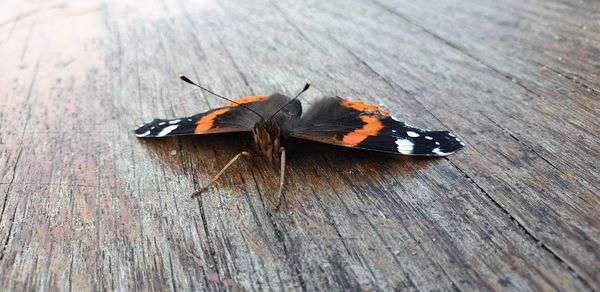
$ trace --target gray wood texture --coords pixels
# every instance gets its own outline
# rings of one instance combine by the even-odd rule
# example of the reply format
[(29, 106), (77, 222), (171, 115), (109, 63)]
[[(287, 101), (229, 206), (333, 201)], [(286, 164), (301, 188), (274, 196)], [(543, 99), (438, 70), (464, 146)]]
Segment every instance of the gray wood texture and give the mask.
[[(89, 1), (53, 2), (0, 0), (0, 287), (4, 290), (343, 290), (600, 290), (600, 1), (487, 0), (247, 1)], [(452, 130), (468, 144), (464, 150), (443, 159), (415, 159), (307, 143), (289, 160), (283, 208), (275, 211), (271, 198), (277, 186), (278, 170), (257, 157), (239, 163), (199, 199), (188, 198), (192, 191), (205, 183), (234, 155), (251, 147), (248, 137), (229, 135), (176, 138), (148, 141), (135, 139), (131, 129), (156, 117), (178, 117), (204, 111), (222, 102), (177, 80), (181, 72), (227, 96), (296, 92), (308, 78), (315, 86), (302, 98), (306, 105), (323, 95), (338, 95), (379, 105), (401, 119), (418, 126)]]

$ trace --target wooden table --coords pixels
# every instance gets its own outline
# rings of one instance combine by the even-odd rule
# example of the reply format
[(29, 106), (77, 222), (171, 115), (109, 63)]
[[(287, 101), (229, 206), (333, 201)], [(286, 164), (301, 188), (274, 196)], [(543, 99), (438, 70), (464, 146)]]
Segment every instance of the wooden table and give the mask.
[[(415, 1), (402, 0), (336, 1), (138, 1), (32, 1), (0, 0), (0, 286), (5, 290), (191, 290), (355, 290), (600, 290), (600, 2), (594, 0), (572, 1), (515, 0)], [(200, 199), (191, 199), (188, 194), (208, 181), (232, 156), (250, 146), (250, 136), (229, 135), (139, 140), (130, 131), (137, 125), (157, 117), (179, 117), (203, 111), (223, 102), (177, 80), (180, 72), (229, 97), (278, 92), (293, 94), (310, 78), (315, 86), (302, 99), (306, 105), (323, 95), (337, 95), (378, 104), (403, 120), (422, 127), (452, 130), (468, 144), (460, 153), (442, 159), (415, 159), (307, 143), (289, 160), (283, 208), (276, 211), (270, 199), (276, 188), (279, 171), (258, 157), (239, 163)]]

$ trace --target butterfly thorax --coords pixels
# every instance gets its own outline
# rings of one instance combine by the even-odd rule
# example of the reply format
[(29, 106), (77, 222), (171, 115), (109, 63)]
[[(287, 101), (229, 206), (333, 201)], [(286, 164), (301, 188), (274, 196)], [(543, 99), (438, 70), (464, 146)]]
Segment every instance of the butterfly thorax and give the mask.
[[(267, 118), (259, 120), (254, 126), (253, 133), (254, 142), (260, 153), (267, 157), (272, 162), (278, 164), (280, 161), (280, 147), (286, 147), (290, 136), (290, 130), (298, 121), (302, 113), (302, 107), (299, 101), (297, 100), (288, 104), (279, 111), (280, 105), (269, 111), (267, 111)], [(286, 104), (289, 100), (289, 97), (285, 97), (281, 102)], [(277, 96), (278, 94), (272, 95)]]
[(282, 143), (281, 128), (275, 123), (271, 121), (263, 121), (261, 120), (255, 124), (253, 131), (253, 136), (255, 144), (258, 149), (260, 153), (267, 157), (268, 160), (275, 163), (278, 163), (280, 159), (280, 150)]

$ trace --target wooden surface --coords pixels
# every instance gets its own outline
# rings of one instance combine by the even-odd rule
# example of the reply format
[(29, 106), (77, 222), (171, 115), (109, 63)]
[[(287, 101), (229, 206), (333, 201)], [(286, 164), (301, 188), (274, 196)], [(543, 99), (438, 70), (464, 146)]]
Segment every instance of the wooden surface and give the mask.
[[(512, 0), (418, 1), (399, 0), (339, 1), (143, 1), (67, 2), (0, 0), (0, 208), (0, 286), (5, 290), (123, 290), (127, 289), (178, 290), (341, 290), (600, 290), (600, 2), (593, 0), (575, 1)], [(277, 170), (259, 158), (240, 163), (200, 199), (189, 199), (190, 192), (207, 182), (233, 155), (250, 147), (249, 138), (231, 135), (141, 141), (130, 132), (135, 126), (156, 117), (177, 117), (204, 111), (222, 102), (175, 79), (182, 72), (226, 96), (296, 92), (308, 78), (315, 86), (302, 99), (306, 105), (321, 95), (338, 95), (375, 103), (414, 125), (451, 130), (466, 141), (466, 149), (443, 159), (414, 159), (306, 143), (289, 161), (284, 209), (276, 211), (269, 200), (277, 184)]]

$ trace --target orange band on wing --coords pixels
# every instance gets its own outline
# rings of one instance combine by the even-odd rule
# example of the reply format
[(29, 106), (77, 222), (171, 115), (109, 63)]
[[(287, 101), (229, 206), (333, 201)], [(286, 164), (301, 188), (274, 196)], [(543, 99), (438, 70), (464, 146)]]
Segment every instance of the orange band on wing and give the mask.
[(229, 102), (223, 104), (220, 106), (234, 106), (238, 104), (245, 104), (260, 101), (264, 100), (268, 98), (268, 96), (261, 95), (257, 95), (255, 96), (249, 96), (243, 97), (235, 100), (234, 99), (235, 103)]
[(370, 136), (376, 136), (384, 127), (381, 121), (377, 117), (373, 116), (367, 116), (365, 115), (360, 117), (365, 124), (362, 128), (355, 130), (349, 133), (344, 136), (342, 141), (344, 145), (355, 146), (359, 144)]
[(223, 108), (225, 109), (219, 109), (212, 112), (204, 116), (199, 120), (196, 123), (195, 133), (198, 134), (204, 133), (213, 127), (215, 118), (220, 115), (229, 111), (231, 109), (227, 108)]
[(359, 102), (344, 100), (343, 98), (340, 103), (340, 105), (357, 110), (363, 112), (377, 112), (385, 116), (389, 116), (389, 113), (380, 109), (380, 108), (374, 105), (371, 105)]

